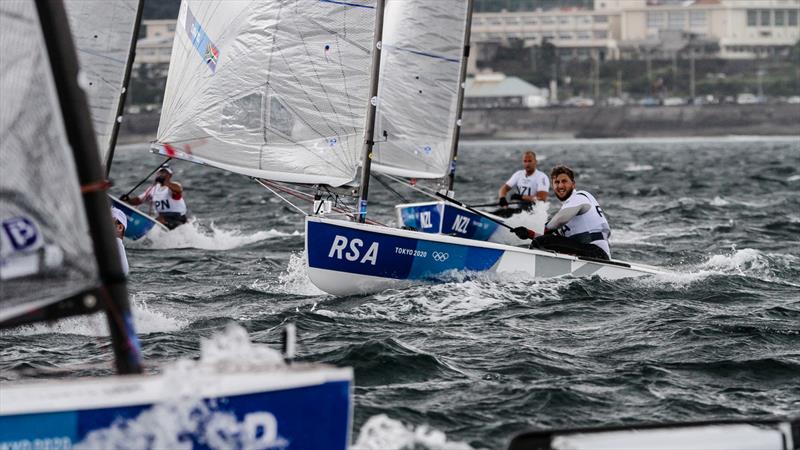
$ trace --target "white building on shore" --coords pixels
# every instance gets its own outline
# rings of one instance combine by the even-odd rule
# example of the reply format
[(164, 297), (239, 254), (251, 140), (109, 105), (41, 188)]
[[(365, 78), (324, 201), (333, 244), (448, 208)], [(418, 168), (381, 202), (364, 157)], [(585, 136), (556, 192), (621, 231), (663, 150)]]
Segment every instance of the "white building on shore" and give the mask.
[(569, 9), (534, 11), (475, 13), (473, 20), (472, 41), (477, 46), (520, 40), (527, 46), (540, 45), (545, 39), (558, 47), (560, 56), (580, 58), (597, 57), (612, 59), (623, 58), (640, 58), (643, 47), (654, 51), (663, 42), (678, 36), (686, 42), (701, 41), (703, 49), (698, 55), (736, 59), (786, 55), (792, 46), (800, 40), (800, 0), (594, 0), (593, 9)]

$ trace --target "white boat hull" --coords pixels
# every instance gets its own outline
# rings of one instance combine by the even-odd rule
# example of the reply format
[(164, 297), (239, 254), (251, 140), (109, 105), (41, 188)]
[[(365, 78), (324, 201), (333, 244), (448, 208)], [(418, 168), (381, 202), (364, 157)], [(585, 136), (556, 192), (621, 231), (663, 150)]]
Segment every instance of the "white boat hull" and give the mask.
[(608, 280), (664, 273), (658, 268), (615, 261), (605, 262), (545, 251), (461, 238), (309, 216), (306, 222), (306, 253), (309, 277), (316, 286), (326, 292), (339, 296), (373, 293), (390, 288), (401, 288), (416, 283), (441, 281), (454, 272), (516, 273), (535, 279), (569, 276), (600, 276)]

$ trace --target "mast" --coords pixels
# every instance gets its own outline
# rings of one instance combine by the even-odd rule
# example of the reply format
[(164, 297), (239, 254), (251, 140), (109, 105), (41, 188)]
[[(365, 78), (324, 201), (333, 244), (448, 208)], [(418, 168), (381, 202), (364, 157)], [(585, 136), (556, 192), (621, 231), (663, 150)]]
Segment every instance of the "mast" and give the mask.
[(108, 151), (105, 157), (105, 161), (102, 161), (105, 171), (105, 176), (108, 177), (110, 172), (122, 117), (124, 113), (124, 109), (132, 68), (136, 53), (136, 46), (142, 17), (144, 0), (139, 0), (132, 34), (130, 48), (123, 79), (122, 88), (113, 126), (111, 132)]
[(449, 173), (446, 177), (447, 191), (453, 191), (456, 164), (461, 125), (462, 125), (462, 116), (466, 76), (470, 49), (471, 30), (472, 16), (474, 0), (467, 0), (467, 13), (465, 30), (464, 35), (464, 47), (463, 58), (460, 75), (459, 91), (458, 91), (456, 120), (454, 126), (454, 130), (450, 158), (450, 166)]
[(365, 139), (359, 188), (359, 196), (357, 217), (359, 223), (364, 223), (366, 219), (368, 192), (372, 155), (374, 144), (374, 135), (376, 111), (379, 100), (378, 94), (382, 38), (385, 4), (385, 0), (376, 0), (376, 13), (374, 39), (373, 38), (372, 70), (370, 84), (369, 102), (365, 132)]
[(110, 208), (105, 192), (105, 178), (99, 162), (97, 143), (85, 94), (78, 84), (79, 68), (67, 17), (61, 0), (35, 1), (55, 84), (68, 141), (71, 146), (83, 195), (84, 204), (101, 280), (108, 295), (109, 303), (105, 306), (118, 372), (122, 374), (141, 373), (141, 356), (131, 317), (124, 274), (120, 262), (113, 226), (109, 212)]

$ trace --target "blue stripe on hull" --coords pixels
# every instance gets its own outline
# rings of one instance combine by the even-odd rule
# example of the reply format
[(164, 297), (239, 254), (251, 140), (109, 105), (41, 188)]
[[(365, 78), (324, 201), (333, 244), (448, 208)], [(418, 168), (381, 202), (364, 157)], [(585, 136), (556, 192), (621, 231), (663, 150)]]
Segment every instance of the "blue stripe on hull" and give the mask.
[(127, 227), (125, 231), (125, 237), (132, 240), (137, 240), (144, 236), (156, 225), (151, 219), (136, 209), (122, 202), (116, 200), (112, 198), (112, 205), (124, 212), (128, 220)]
[(308, 238), (308, 259), (309, 267), (364, 275), (405, 280), (421, 280), (435, 278), (451, 270), (484, 271), (491, 269), (503, 254), (503, 250), (476, 247), (391, 235), (339, 226), (332, 224), (309, 221), (307, 225)]
[[(169, 443), (154, 437), (165, 436), (181, 442), (191, 442), (194, 449), (222, 448), (317, 448), (346, 449), (348, 444), (350, 424), (350, 382), (336, 381), (319, 385), (199, 401), (192, 405), (185, 400), (169, 403), (62, 412), (0, 416), (0, 448), (70, 448), (88, 437), (95, 443), (113, 445), (115, 441), (107, 441), (102, 438), (114, 435), (108, 431), (113, 427), (124, 432), (116, 436), (116, 447), (132, 445), (131, 439), (153, 446)], [(153, 429), (155, 424), (163, 425), (163, 429)]]

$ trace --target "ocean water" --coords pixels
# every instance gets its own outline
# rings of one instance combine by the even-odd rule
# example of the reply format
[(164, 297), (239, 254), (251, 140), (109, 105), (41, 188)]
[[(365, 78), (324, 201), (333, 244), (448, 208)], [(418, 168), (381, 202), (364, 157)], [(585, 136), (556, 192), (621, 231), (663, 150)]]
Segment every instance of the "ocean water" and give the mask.
[[(529, 280), (510, 276), (474, 276), (360, 297), (334, 298), (319, 291), (306, 278), (303, 265), (303, 216), (247, 178), (184, 162), (172, 163), (195, 221), (170, 233), (127, 245), (131, 268), (130, 285), (136, 321), (149, 371), (179, 358), (197, 357), (201, 341), (234, 320), (246, 328), (254, 341), (279, 347), (282, 325), (293, 321), (298, 326), (300, 359), (355, 368), (354, 448), (503, 448), (515, 433), (537, 428), (800, 415), (800, 138), (731, 137), (710, 139), (464, 142), (460, 152), (456, 190), (458, 198), (472, 204), (494, 200), (498, 187), (519, 167), (522, 150), (534, 149), (544, 170), (563, 163), (576, 169), (578, 186), (595, 194), (611, 221), (614, 258), (667, 267), (675, 274), (628, 280), (576, 279)], [(85, 375), (109, 373), (112, 360), (103, 318), (95, 316), (0, 332), (0, 377)], [(161, 161), (142, 144), (119, 148), (112, 174), (116, 194), (124, 193)], [(422, 199), (403, 186), (392, 186), (403, 198), (373, 182), (369, 213), (373, 219), (393, 224), (395, 203)]]

